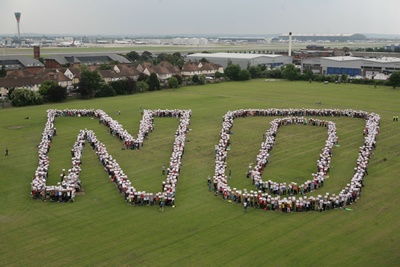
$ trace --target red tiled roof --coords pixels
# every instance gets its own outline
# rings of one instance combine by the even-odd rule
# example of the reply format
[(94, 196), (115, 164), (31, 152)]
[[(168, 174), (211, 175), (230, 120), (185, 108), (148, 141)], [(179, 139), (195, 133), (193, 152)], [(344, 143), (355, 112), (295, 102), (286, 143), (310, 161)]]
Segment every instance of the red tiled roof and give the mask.
[(189, 61), (185, 63), (182, 68), (182, 71), (201, 71), (201, 69), (197, 66), (199, 65), (193, 62)]
[(39, 77), (20, 77), (16, 79), (14, 78), (0, 78), (0, 87), (4, 87), (8, 88), (15, 87), (19, 87), (28, 86), (39, 85), (45, 80)]

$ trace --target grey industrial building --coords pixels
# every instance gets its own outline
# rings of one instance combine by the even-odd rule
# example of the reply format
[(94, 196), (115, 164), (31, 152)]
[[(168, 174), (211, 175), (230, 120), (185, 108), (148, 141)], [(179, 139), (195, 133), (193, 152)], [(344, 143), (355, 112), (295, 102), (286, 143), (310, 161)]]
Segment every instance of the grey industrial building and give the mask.
[(121, 64), (127, 64), (131, 62), (122, 56), (112, 53), (94, 53), (92, 54), (77, 54), (55, 55), (44, 58), (46, 66), (46, 68), (57, 68), (69, 65), (73, 67), (78, 67), (82, 64), (91, 65), (99, 65), (105, 63), (109, 63), (115, 61)]
[[(341, 42), (355, 41), (360, 40), (365, 40), (368, 38), (364, 35), (360, 34), (292, 34), (292, 39), (295, 39), (299, 41), (314, 41), (312, 42), (319, 41)], [(288, 40), (289, 38), (289, 34), (283, 34), (278, 37), (283, 40)]]
[(44, 67), (44, 65), (38, 60), (25, 56), (0, 56), (0, 68), (5, 65), (6, 70), (25, 69), (31, 70), (32, 69), (40, 69)]
[(262, 65), (266, 65), (274, 67), (282, 65), (292, 64), (292, 57), (290, 56), (279, 55), (265, 54), (252, 54), (230, 53), (215, 53), (211, 54), (201, 53), (197, 53), (195, 54), (187, 55), (186, 61), (199, 61), (203, 58), (205, 58), (210, 62), (215, 63), (213, 64), (218, 64), (226, 68), (228, 64), (228, 60), (231, 60), (233, 64), (238, 64), (243, 69), (247, 67), (248, 63), (250, 63), (250, 66), (256, 66), (260, 64)]
[(302, 61), (302, 67), (303, 71), (307, 69), (311, 69), (314, 73), (328, 75), (335, 74), (339, 75), (342, 74), (346, 74), (353, 77), (358, 75), (362, 76), (375, 75), (381, 73), (389, 74), (395, 71), (400, 71), (400, 58), (387, 57), (375, 58), (362, 58), (346, 56), (342, 56), (340, 57), (327, 57), (304, 59)]

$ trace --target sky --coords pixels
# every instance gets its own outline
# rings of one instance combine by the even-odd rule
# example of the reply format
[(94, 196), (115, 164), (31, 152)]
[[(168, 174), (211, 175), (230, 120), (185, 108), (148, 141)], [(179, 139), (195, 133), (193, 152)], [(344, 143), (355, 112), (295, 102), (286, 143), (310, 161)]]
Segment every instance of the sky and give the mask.
[(0, 0), (0, 34), (17, 34), (17, 29), (14, 12), (21, 12), (21, 33), (94, 35), (100, 34), (133, 36), (138, 35), (221, 34), (265, 34), (286, 33), (290, 31), (294, 33), (367, 33), (400, 34), (399, 19), (398, 11), (400, 7), (400, 0), (264, 0), (203, 0), (199, 1), (187, 0)]

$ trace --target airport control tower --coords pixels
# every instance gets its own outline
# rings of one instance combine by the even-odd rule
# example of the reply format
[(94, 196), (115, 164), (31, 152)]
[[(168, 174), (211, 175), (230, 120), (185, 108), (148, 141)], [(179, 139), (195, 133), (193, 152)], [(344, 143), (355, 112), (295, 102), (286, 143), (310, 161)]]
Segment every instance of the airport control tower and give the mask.
[(15, 12), (15, 17), (17, 21), (18, 33), (18, 40), (20, 40), (20, 21), (21, 13), (19, 12)]

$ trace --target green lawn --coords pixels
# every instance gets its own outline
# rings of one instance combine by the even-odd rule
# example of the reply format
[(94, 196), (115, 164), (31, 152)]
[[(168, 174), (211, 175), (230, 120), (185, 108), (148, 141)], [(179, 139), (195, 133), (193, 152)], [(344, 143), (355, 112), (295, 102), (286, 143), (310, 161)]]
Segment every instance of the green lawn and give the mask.
[[(95, 265), (208, 266), (218, 265), (245, 266), (340, 266), (350, 264), (357, 266), (398, 266), (400, 255), (399, 171), (400, 167), (400, 122), (392, 122), (392, 116), (400, 113), (400, 90), (383, 87), (343, 84), (329, 84), (285, 81), (265, 82), (261, 79), (244, 82), (231, 82), (117, 97), (20, 108), (0, 109), (0, 147), (2, 154), (8, 146), (9, 156), (0, 155), (0, 265), (79, 265)], [(381, 114), (381, 129), (360, 200), (350, 207), (352, 211), (334, 210), (321, 213), (314, 212), (285, 214), (251, 209), (245, 215), (241, 206), (228, 203), (208, 192), (206, 180), (214, 172), (214, 146), (218, 143), (222, 117), (227, 111), (244, 108), (274, 108), (319, 108), (360, 109)], [(45, 203), (29, 198), (30, 182), (37, 166), (37, 145), (40, 141), (46, 119), (46, 109), (87, 108), (101, 109), (120, 122), (131, 134), (136, 135), (140, 120), (139, 106), (149, 109), (192, 109), (191, 130), (188, 134), (176, 196), (176, 208), (167, 207), (163, 213), (159, 213), (157, 207), (134, 207), (127, 205), (100, 165), (94, 152), (88, 146), (83, 152), (81, 177), (86, 194), (77, 196), (75, 203)], [(90, 118), (56, 118), (57, 135), (52, 143), (48, 184), (56, 183), (63, 168), (68, 169), (71, 165), (70, 151), (80, 129), (93, 129), (100, 140), (117, 160), (136, 188), (143, 191), (158, 192), (165, 177), (161, 176), (162, 164), (168, 164), (177, 123), (174, 118), (155, 118), (155, 129), (140, 151), (121, 150), (121, 142), (106, 133), (106, 128)], [(264, 175), (276, 181), (300, 182), (310, 179), (326, 137), (326, 128), (293, 125), (279, 129), (276, 143)], [(271, 117), (236, 118), (232, 132), (232, 150), (228, 152), (228, 169), (232, 170), (232, 186), (254, 190), (252, 184), (244, 175), (250, 162), (255, 162), (262, 139), (262, 133), (268, 130)], [(337, 124), (340, 147), (334, 148), (329, 179), (319, 193), (337, 193), (351, 179), (359, 148), (363, 142), (363, 119), (331, 118)], [(121, 115), (116, 115), (116, 109), (121, 110)], [(25, 126), (17, 129), (11, 126)]]

